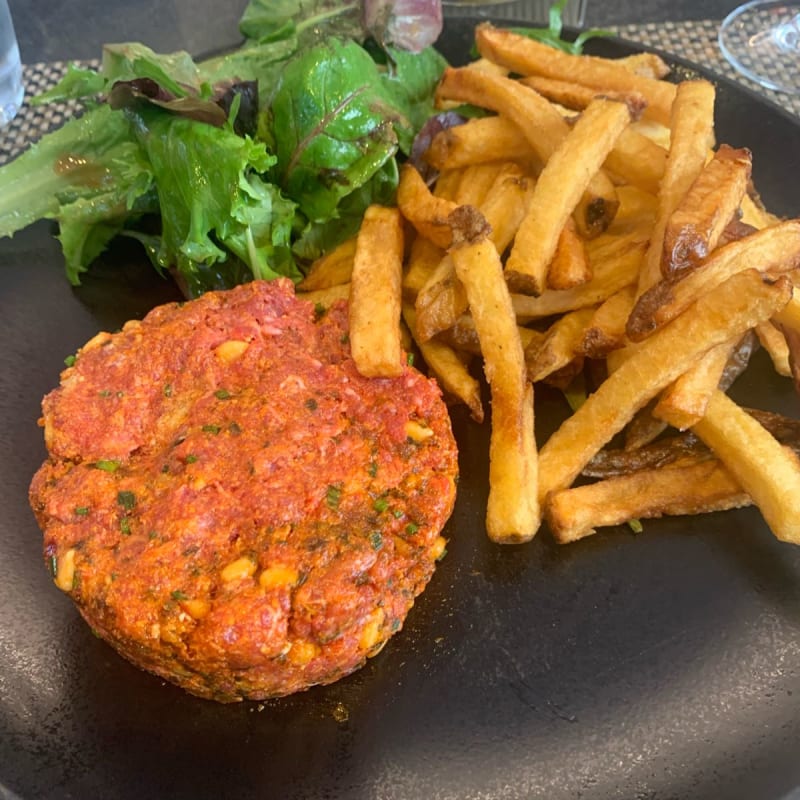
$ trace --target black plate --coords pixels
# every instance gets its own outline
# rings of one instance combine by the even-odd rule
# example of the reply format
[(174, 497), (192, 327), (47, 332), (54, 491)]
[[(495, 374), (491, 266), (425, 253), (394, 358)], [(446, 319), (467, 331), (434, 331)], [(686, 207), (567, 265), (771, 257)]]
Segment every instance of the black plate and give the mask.
[[(36, 421), (41, 396), (56, 383), (63, 359), (99, 329), (113, 329), (175, 293), (154, 277), (138, 251), (117, 245), (76, 292), (68, 287), (51, 226), (40, 224), (1, 244), (0, 363), (2, 533), (0, 537), (0, 784), (0, 797), (47, 798), (547, 798), (781, 798), (800, 783), (800, 549), (775, 541), (755, 510), (649, 522), (641, 536), (620, 527), (566, 548), (555, 547), (546, 531), (526, 546), (497, 547), (484, 534), (488, 431), (456, 413), (453, 421), (462, 452), (459, 502), (447, 530), (450, 551), (400, 633), (362, 671), (332, 686), (269, 703), (222, 706), (198, 700), (130, 666), (88, 631), (68, 599), (54, 587), (42, 562), (39, 532), (26, 503), (27, 483), (45, 455)], [(723, 79), (717, 79), (719, 140), (754, 149), (756, 181), (767, 203), (779, 214), (800, 214), (795, 178), (800, 172), (800, 128), (792, 117)], [(732, 392), (741, 402), (790, 413), (798, 407), (788, 381), (777, 378), (761, 356)], [(453, 62), (465, 58), (471, 36), (471, 21), (453, 20), (441, 44)], [(536, 410), (543, 427), (552, 427), (563, 409), (545, 397)], [(611, 39), (592, 45), (595, 52), (624, 55), (635, 48)]]

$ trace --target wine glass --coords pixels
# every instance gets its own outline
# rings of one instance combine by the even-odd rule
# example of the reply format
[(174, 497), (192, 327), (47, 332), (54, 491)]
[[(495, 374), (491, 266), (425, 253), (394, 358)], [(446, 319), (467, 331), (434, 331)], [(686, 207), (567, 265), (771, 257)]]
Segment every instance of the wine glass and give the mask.
[(753, 0), (734, 9), (722, 22), (718, 36), (720, 49), (731, 64), (744, 75), (765, 87), (794, 94), (800, 94), (800, 2), (780, 2), (776, 0)]

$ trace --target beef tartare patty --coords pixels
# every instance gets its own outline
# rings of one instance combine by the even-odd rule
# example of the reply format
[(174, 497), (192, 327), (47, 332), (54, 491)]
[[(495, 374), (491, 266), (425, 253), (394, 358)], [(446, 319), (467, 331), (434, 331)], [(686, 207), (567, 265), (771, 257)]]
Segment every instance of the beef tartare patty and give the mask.
[(448, 415), (436, 384), (410, 366), (396, 379), (366, 379), (358, 374), (348, 351), (346, 304), (319, 315), (311, 304), (296, 298), (290, 281), (256, 282), (228, 291), (210, 293), (189, 303), (164, 305), (115, 334), (101, 333), (85, 345), (61, 377), (61, 385), (43, 399), (43, 422), (49, 457), (32, 480), (29, 499), (44, 534), (44, 555), (57, 585), (71, 596), (89, 625), (131, 662), (200, 696), (226, 701), (275, 697), (336, 680), (358, 668), (400, 628), (417, 595), (427, 584), (445, 544), (440, 532), (454, 504), (457, 455)]

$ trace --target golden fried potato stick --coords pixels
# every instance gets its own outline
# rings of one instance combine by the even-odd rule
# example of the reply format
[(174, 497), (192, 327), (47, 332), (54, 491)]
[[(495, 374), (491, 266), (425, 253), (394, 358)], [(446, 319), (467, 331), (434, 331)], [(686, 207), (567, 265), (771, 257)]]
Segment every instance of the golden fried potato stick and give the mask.
[(484, 368), (491, 392), (492, 410), (490, 442), (489, 489), (486, 523), (489, 538), (498, 543), (515, 543), (530, 540), (540, 527), (540, 510), (537, 498), (537, 457), (533, 421), (533, 389), (526, 379), (523, 352), (499, 255), (484, 231), (476, 230), (467, 219), (464, 224), (454, 226), (454, 244), (450, 252), (458, 276), (465, 287), (484, 359)]
[(505, 165), (506, 161), (493, 161), (468, 166), (463, 169), (454, 200), (459, 205), (471, 205), (480, 208)]
[[(490, 237), (501, 253), (513, 238), (527, 208), (532, 189), (521, 168), (512, 163), (494, 163), (464, 170), (465, 181), (475, 168), (479, 170), (475, 183), (482, 184), (478, 190), (474, 189), (465, 197), (480, 203), (479, 207), (491, 229)], [(444, 256), (420, 289), (416, 298), (417, 332), (422, 341), (428, 341), (434, 336), (451, 327), (467, 307), (466, 295), (455, 273), (454, 266), (449, 256)], [(458, 202), (462, 200), (461, 192), (458, 192)]]
[(690, 428), (704, 416), (710, 396), (716, 391), (726, 366), (739, 337), (738, 336), (710, 349), (685, 373), (670, 386), (665, 389), (652, 411), (653, 416), (682, 431)]
[(638, 75), (655, 79), (660, 79), (666, 77), (671, 71), (669, 66), (661, 57), (654, 53), (642, 52), (623, 57), (614, 60), (617, 65), (621, 66)]
[(350, 296), (351, 286), (350, 282), (323, 289), (318, 289), (313, 291), (305, 292), (297, 291), (297, 297), (308, 301), (314, 304), (316, 308), (329, 309), (336, 302), (340, 300), (348, 300)]
[(592, 56), (568, 54), (508, 30), (497, 28), (488, 23), (477, 25), (475, 35), (477, 48), (482, 56), (524, 76), (537, 75), (580, 83), (600, 90), (640, 94), (646, 98), (648, 104), (643, 116), (668, 125), (670, 112), (675, 93), (675, 85), (639, 75), (612, 60)]
[(755, 332), (761, 345), (769, 356), (776, 372), (783, 377), (791, 377), (792, 373), (790, 358), (789, 347), (784, 333), (770, 321), (764, 321), (755, 327)]
[(665, 276), (681, 270), (698, 267), (717, 245), (730, 221), (734, 219), (738, 211), (750, 180), (752, 161), (750, 151), (743, 149), (734, 149), (723, 143), (703, 169), (672, 213), (666, 225), (662, 254), (661, 273)]
[(581, 486), (557, 491), (551, 495), (545, 509), (545, 517), (557, 542), (564, 544), (574, 542), (595, 533), (597, 528), (623, 524), (632, 520), (655, 518), (667, 515), (691, 515), (751, 506), (752, 500), (726, 468), (718, 460), (705, 458), (701, 461), (675, 464), (653, 469), (647, 469)]
[(441, 261), (445, 254), (445, 251), (423, 236), (415, 236), (411, 243), (406, 269), (403, 279), (403, 292), (405, 297), (413, 300), (425, 284), (431, 274)]
[[(459, 317), (451, 328), (440, 334), (439, 338), (444, 341), (458, 351), (475, 355), (482, 355), (474, 320), (471, 315), (467, 313)], [(518, 325), (517, 330), (524, 351), (535, 347), (544, 340), (544, 332)]]
[[(471, 118), (466, 123), (442, 130), (435, 136), (424, 156), (425, 161), (437, 169), (449, 171), (467, 166), (494, 161), (511, 160), (528, 165), (542, 166), (541, 157), (536, 156), (525, 135), (513, 121), (504, 115)], [(664, 172), (667, 154), (666, 149), (637, 131), (629, 128), (622, 133), (606, 159), (604, 167), (622, 182), (627, 182), (653, 194), (658, 192), (659, 184)]]
[(431, 190), (433, 195), (446, 200), (455, 201), (456, 196), (463, 174), (463, 168), (459, 167), (446, 167), (439, 171), (435, 184)]
[(579, 348), (588, 325), (593, 318), (595, 309), (591, 307), (567, 313), (554, 322), (547, 331), (544, 340), (529, 352), (525, 351), (528, 379), (534, 382), (543, 380), (555, 372), (565, 367), (580, 355)]
[[(457, 100), (492, 110), (507, 117), (523, 132), (533, 153), (540, 163), (545, 164), (570, 132), (570, 127), (555, 107), (539, 94), (515, 80), (461, 68), (446, 68), (436, 91), (437, 105), (443, 100)], [(603, 171), (593, 173), (576, 212), (576, 221), (582, 234), (587, 237), (599, 234), (608, 226), (618, 207), (614, 185)]]
[(639, 279), (638, 292), (640, 296), (661, 279), (665, 230), (673, 213), (703, 169), (710, 149), (714, 143), (714, 112), (715, 88), (708, 80), (683, 81), (678, 87), (671, 113), (671, 132), (670, 145), (659, 195), (659, 208), (646, 261)]
[(438, 170), (451, 170), (482, 163), (505, 160), (525, 162), (534, 159), (534, 153), (523, 132), (506, 116), (499, 115), (474, 118), (462, 124), (445, 129), (436, 134), (424, 156), (424, 160)]
[(629, 127), (620, 136), (605, 160), (604, 167), (608, 173), (619, 179), (654, 195), (658, 194), (666, 166), (667, 150), (649, 138)]
[(574, 82), (538, 76), (529, 76), (520, 79), (521, 83), (532, 88), (548, 99), (569, 110), (579, 111), (585, 109), (595, 98), (600, 97), (626, 103), (632, 110), (632, 116), (639, 117), (646, 104), (646, 100), (641, 94), (634, 92), (599, 91), (593, 88)]
[(583, 241), (578, 234), (572, 217), (568, 217), (559, 235), (556, 251), (547, 269), (546, 279), (547, 287), (551, 289), (568, 289), (587, 283), (592, 277), (591, 265), (588, 259)]
[(702, 294), (712, 292), (719, 284), (735, 274), (755, 266), (762, 272), (773, 274), (788, 272), (800, 265), (800, 220), (788, 220), (777, 225), (757, 231), (749, 236), (729, 243), (713, 252), (701, 267), (670, 279), (662, 279), (639, 298), (629, 318), (627, 325), (627, 336), (634, 342), (641, 341), (681, 313)]
[(399, 209), (373, 205), (366, 210), (357, 238), (350, 293), (349, 314), (349, 335), (351, 351), (356, 367), (361, 374), (367, 377), (392, 377), (402, 374), (404, 359), (400, 333), (402, 264), (404, 251), (403, 222)]
[(781, 311), (776, 314), (772, 322), (781, 330), (786, 345), (788, 366), (795, 383), (796, 389), (800, 394), (800, 290), (795, 286), (792, 299)]
[(445, 255), (439, 264), (432, 272), (418, 294), (415, 301), (416, 333), (420, 341), (426, 342), (442, 331), (451, 327), (457, 318), (467, 310), (467, 298), (465, 290), (455, 273), (455, 268), (450, 255)]
[(553, 154), (538, 177), (526, 215), (518, 231), (505, 267), (506, 277), (512, 287), (528, 294), (541, 294), (546, 286), (547, 269), (556, 251), (561, 233), (586, 190), (622, 131), (631, 122), (627, 105), (598, 98), (589, 105)]
[(781, 218), (769, 212), (764, 206), (760, 198), (751, 184), (742, 200), (741, 208), (742, 212), (741, 221), (754, 227), (760, 229), (774, 225), (780, 222)]
[(587, 357), (598, 359), (606, 357), (610, 352), (625, 346), (626, 341), (625, 330), (626, 322), (634, 303), (636, 288), (634, 284), (630, 284), (609, 297), (594, 311), (591, 321), (585, 330), (581, 341), (578, 347), (578, 352)]
[(621, 363), (575, 413), (564, 422), (541, 449), (539, 463), (539, 494), (542, 503), (551, 492), (567, 488), (595, 453), (608, 441), (653, 397), (687, 370), (707, 350), (769, 318), (789, 300), (791, 284), (785, 277), (769, 283), (754, 269), (732, 277), (712, 293), (700, 296), (690, 308), (670, 325), (638, 346), (633, 354)]
[(357, 240), (353, 237), (346, 240), (313, 262), (308, 273), (296, 287), (298, 291), (312, 291), (324, 289), (350, 282)]
[(586, 244), (593, 273), (592, 279), (583, 285), (568, 290), (547, 290), (538, 297), (512, 293), (512, 303), (519, 322), (523, 324), (546, 317), (601, 303), (620, 290), (636, 281), (647, 245), (647, 239), (642, 237), (640, 231), (634, 230), (631, 234), (615, 237), (608, 237), (600, 246), (592, 247), (595, 241), (600, 242), (601, 237)]
[(535, 180), (518, 165), (509, 161), (503, 165), (488, 193), (479, 207), (491, 228), (490, 238), (501, 255), (512, 242), (529, 206), (535, 186)]
[(797, 544), (800, 540), (800, 462), (795, 454), (785, 448), (758, 422), (722, 392), (718, 391), (711, 396), (704, 418), (694, 426), (693, 431), (711, 448), (757, 505), (773, 533), (778, 539)]
[(405, 162), (400, 170), (400, 177), (397, 192), (397, 205), (404, 218), (409, 221), (419, 234), (427, 238), (438, 246), (445, 249), (450, 246), (453, 234), (447, 217), (459, 206), (453, 201), (442, 197), (438, 197), (431, 192), (418, 171), (411, 163)]
[(402, 309), (403, 316), (427, 366), (445, 392), (464, 403), (470, 410), (472, 418), (477, 422), (482, 422), (484, 417), (479, 383), (471, 374), (467, 366), (453, 349), (440, 341), (423, 341), (416, 334), (416, 316), (413, 306), (404, 302)]

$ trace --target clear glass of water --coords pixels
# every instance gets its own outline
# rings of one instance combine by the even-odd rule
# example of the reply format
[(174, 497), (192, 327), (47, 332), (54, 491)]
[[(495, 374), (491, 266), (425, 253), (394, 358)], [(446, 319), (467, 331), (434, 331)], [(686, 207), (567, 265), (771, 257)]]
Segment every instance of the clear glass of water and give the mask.
[(16, 114), (22, 103), (24, 92), (20, 55), (7, 0), (0, 0), (0, 127), (7, 125)]

